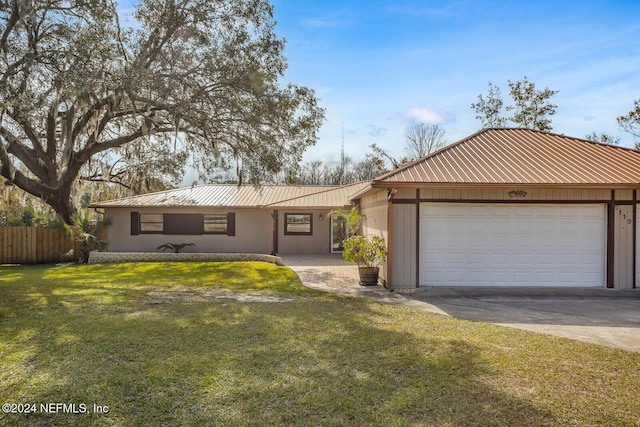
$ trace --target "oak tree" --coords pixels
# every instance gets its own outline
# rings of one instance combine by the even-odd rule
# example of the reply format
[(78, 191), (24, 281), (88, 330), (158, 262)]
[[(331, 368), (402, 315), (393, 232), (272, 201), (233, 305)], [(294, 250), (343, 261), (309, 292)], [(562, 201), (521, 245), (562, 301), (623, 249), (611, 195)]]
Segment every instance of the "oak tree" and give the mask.
[(132, 15), (125, 15), (112, 0), (0, 0), (0, 173), (5, 179), (51, 205), (68, 224), (76, 210), (71, 200), (72, 188), (80, 179), (114, 181), (130, 185), (148, 174), (157, 173), (163, 164), (180, 171), (188, 160), (202, 173), (236, 166), (244, 180), (257, 181), (283, 169), (283, 165), (298, 164), (305, 149), (313, 144), (324, 115), (311, 89), (281, 81), (287, 64), (283, 55), (284, 41), (276, 36), (272, 6), (265, 0), (139, 0)]

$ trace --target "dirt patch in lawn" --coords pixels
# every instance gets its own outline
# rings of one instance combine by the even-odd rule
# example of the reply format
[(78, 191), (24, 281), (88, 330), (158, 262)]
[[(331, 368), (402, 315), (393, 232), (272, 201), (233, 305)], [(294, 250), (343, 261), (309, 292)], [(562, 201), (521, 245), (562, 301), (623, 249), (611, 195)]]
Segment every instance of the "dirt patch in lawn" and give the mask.
[(232, 293), (228, 292), (212, 290), (175, 290), (171, 291), (150, 292), (145, 300), (145, 304), (163, 304), (175, 302), (203, 302), (215, 300), (221, 300), (228, 299), (248, 303), (280, 303), (293, 301), (293, 298), (288, 298), (264, 295)]

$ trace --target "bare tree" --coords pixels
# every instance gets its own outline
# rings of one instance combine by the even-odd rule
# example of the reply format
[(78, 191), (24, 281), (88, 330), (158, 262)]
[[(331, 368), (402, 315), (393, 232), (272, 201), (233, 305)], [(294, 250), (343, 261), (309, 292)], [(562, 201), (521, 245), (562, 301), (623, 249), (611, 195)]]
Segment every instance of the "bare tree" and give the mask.
[(446, 145), (447, 141), (445, 137), (446, 131), (437, 124), (428, 125), (423, 123), (419, 123), (409, 128), (406, 133), (406, 137), (407, 143), (405, 147), (405, 152), (409, 160), (414, 160), (428, 155), (433, 152), (438, 150)]
[(353, 165), (352, 172), (353, 182), (366, 181), (370, 181), (387, 172), (387, 168), (385, 166), (385, 161), (371, 153), (367, 153), (365, 159)]
[(326, 185), (329, 180), (329, 171), (325, 163), (319, 160), (313, 160), (315, 161), (310, 161), (303, 164), (297, 177), (295, 180), (296, 183), (306, 185)]

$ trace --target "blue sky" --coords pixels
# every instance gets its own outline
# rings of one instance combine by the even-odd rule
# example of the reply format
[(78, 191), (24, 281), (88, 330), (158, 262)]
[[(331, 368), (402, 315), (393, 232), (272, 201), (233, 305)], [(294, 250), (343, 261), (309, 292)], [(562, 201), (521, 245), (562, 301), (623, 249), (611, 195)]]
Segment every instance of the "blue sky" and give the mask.
[(286, 56), (290, 65), (284, 80), (314, 88), (326, 113), (326, 120), (319, 133), (318, 143), (307, 151), (305, 160), (339, 160), (343, 123), (346, 154), (356, 160), (362, 159), (373, 142), (397, 156), (402, 155), (407, 127), (418, 122), (438, 123), (446, 130), (449, 143), (478, 131), (481, 125), (469, 105), (488, 90), (488, 81), (501, 88), (506, 104), (509, 98), (507, 81), (521, 81), (525, 75), (539, 89), (548, 88), (560, 91), (552, 100), (558, 107), (553, 120), (553, 132), (582, 138), (590, 131), (604, 132), (621, 138), (621, 145), (631, 146), (634, 140), (617, 127), (616, 118), (632, 110), (634, 100), (640, 98), (640, 1), (520, 1), (314, 0), (273, 0), (278, 36), (287, 38)]

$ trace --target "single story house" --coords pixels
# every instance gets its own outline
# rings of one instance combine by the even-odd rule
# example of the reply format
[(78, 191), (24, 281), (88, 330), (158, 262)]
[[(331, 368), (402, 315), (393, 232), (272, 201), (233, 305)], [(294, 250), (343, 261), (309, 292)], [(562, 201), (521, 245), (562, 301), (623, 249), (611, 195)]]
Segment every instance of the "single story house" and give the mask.
[(264, 185), (259, 187), (248, 185), (206, 185), (183, 188), (95, 203), (90, 207), (103, 211), (111, 223), (107, 230), (108, 250), (114, 252), (155, 252), (157, 247), (165, 243), (195, 243), (195, 248), (186, 249), (195, 252), (212, 252), (274, 254), (314, 254), (338, 252), (346, 231), (343, 224), (336, 221), (328, 214), (334, 209), (350, 209), (349, 196), (364, 189), (369, 183), (362, 182), (343, 186), (290, 186)]
[(537, 286), (635, 288), (640, 272), (637, 247), (637, 191), (640, 186), (640, 152), (556, 134), (524, 129), (484, 129), (434, 153), (383, 175), (370, 182), (338, 187), (279, 186), (245, 187), (215, 185), (174, 190), (93, 204), (113, 220), (108, 237), (110, 251), (146, 251), (168, 241), (189, 241), (197, 244), (199, 251), (234, 252), (246, 251), (278, 254), (338, 252), (341, 232), (331, 232), (335, 222), (326, 216), (333, 209), (358, 204), (364, 217), (363, 232), (367, 235), (377, 234), (386, 238), (389, 254), (382, 273), (386, 285), (396, 288), (430, 286)]

